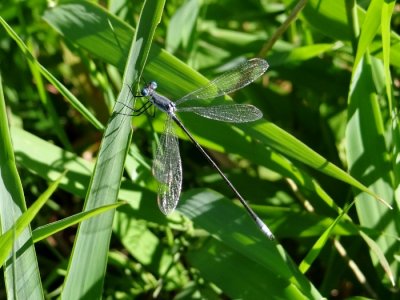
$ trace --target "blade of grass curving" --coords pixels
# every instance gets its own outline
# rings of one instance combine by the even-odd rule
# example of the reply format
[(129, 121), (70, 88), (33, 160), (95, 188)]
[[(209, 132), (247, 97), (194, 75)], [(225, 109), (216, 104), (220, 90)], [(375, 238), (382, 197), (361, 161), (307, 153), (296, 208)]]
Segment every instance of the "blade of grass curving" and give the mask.
[(24, 54), (26, 59), (31, 63), (37, 66), (42, 75), (51, 83), (52, 83), (57, 90), (69, 101), (74, 108), (78, 111), (90, 122), (99, 130), (103, 130), (104, 126), (96, 118), (65, 86), (59, 81), (45, 68), (38, 62), (30, 52), (28, 47), (24, 43), (21, 39), (5, 21), (0, 15), (0, 22), (6, 30), (9, 35), (17, 44), (21, 50)]
[[(165, 1), (145, 1), (127, 62), (124, 74), (123, 85), (104, 135), (100, 148), (99, 155), (89, 188), (84, 209), (86, 211), (104, 205), (114, 203), (117, 199), (126, 155), (128, 151), (132, 133), (128, 107), (133, 96), (130, 90), (134, 83), (137, 84), (145, 64), (155, 29), (160, 21)], [(62, 299), (79, 299), (83, 298), (96, 299), (101, 298), (103, 284), (105, 273), (114, 212), (112, 211), (83, 222), (79, 226), (62, 293)]]
[(17, 225), (16, 221), (26, 210), (26, 205), (20, 179), (18, 174), (10, 136), (3, 92), (2, 79), (0, 74), (0, 171), (0, 225), (1, 241), (7, 237), (2, 233), (9, 232), (9, 245), (0, 245), (1, 265), (9, 253), (8, 249), (14, 248), (14, 259), (6, 263), (3, 267), (5, 282), (8, 298), (13, 299), (17, 298), (24, 299), (31, 297), (38, 299), (44, 299), (35, 250), (32, 243), (29, 222), (22, 227), (23, 231), (14, 235)]
[(311, 266), (312, 264), (319, 255), (331, 235), (332, 232), (335, 227), (339, 222), (348, 210), (349, 208), (348, 206), (347, 209), (335, 219), (332, 223), (324, 232), (318, 239), (308, 253), (299, 266), (299, 271), (303, 273), (303, 274), (306, 273)]
[[(64, 129), (61, 125), (60, 119), (58, 114), (52, 102), (49, 98), (46, 90), (43, 78), (40, 72), (40, 67), (38, 67), (38, 64), (33, 63), (32, 60), (28, 60), (28, 64), (35, 82), (39, 97), (43, 105), (46, 109), (48, 116), (51, 120), (53, 127), (54, 132), (57, 136), (61, 142), (68, 150), (72, 150), (72, 146), (70, 143), (66, 133)], [(29, 40), (28, 44), (30, 51), (33, 48), (31, 40)]]
[(390, 265), (381, 249), (374, 240), (370, 238), (367, 234), (360, 230), (360, 235), (368, 245), (371, 250), (371, 253), (373, 253), (376, 255), (377, 259), (388, 276), (393, 287), (396, 285), (395, 278), (391, 269)]
[[(48, 181), (54, 181), (60, 176), (63, 170), (67, 169), (68, 172), (60, 184), (60, 188), (70, 193), (79, 197), (85, 197), (90, 180), (95, 164), (84, 159), (55, 145), (19, 128), (11, 127), (11, 134), (14, 145), (14, 149), (17, 161), (19, 165), (36, 175)], [(153, 191), (135, 184), (130, 180), (123, 180), (119, 191), (118, 200), (127, 201), (134, 211), (136, 217), (164, 225), (167, 221), (164, 215), (153, 213), (158, 209), (156, 201), (146, 202), (146, 205), (141, 205), (141, 201), (151, 198), (155, 199), (156, 184)], [(154, 179), (149, 171), (146, 175), (149, 179)]]
[(256, 123), (252, 128), (255, 132), (254, 136), (267, 146), (271, 146), (283, 153), (328, 175), (351, 185), (362, 191), (366, 192), (387, 206), (387, 208), (391, 206), (379, 196), (353, 177), (327, 160), (291, 135), (270, 122), (265, 121), (261, 121)]
[[(62, 178), (64, 177), (65, 173), (63, 173), (55, 182), (51, 184), (45, 192), (19, 217), (14, 226), (4, 233), (0, 238), (0, 249), (2, 249), (0, 256), (0, 263), (2, 264), (11, 250), (13, 245), (13, 241), (20, 236), (22, 232), (26, 229), (39, 211), (46, 202), (54, 192), (57, 188)], [(23, 253), (18, 254), (23, 256)], [(24, 270), (19, 270), (20, 273)], [(31, 239), (28, 244), (32, 242)], [(25, 248), (28, 245), (24, 245)]]
[(112, 209), (115, 209), (122, 205), (127, 204), (124, 202), (116, 202), (118, 203), (102, 206), (94, 209), (79, 213), (55, 222), (47, 224), (43, 226), (37, 228), (32, 231), (32, 239), (34, 243), (42, 240), (48, 237), (69, 227), (79, 223), (83, 221), (108, 211)]

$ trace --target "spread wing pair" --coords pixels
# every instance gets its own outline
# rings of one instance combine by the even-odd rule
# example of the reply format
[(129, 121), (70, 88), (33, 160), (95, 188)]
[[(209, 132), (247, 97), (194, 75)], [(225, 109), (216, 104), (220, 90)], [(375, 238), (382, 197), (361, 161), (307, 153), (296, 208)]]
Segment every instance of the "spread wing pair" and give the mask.
[[(191, 101), (215, 98), (232, 92), (246, 86), (262, 75), (268, 69), (268, 64), (265, 60), (256, 58), (247, 61), (235, 68), (222, 74), (203, 87), (188, 94), (175, 102), (176, 108), (175, 110), (179, 112), (192, 112), (204, 117), (220, 121), (236, 123), (249, 122), (262, 118), (262, 112), (252, 105), (240, 104), (231, 104), (211, 106), (187, 106), (179, 108), (180, 105), (187, 101)], [(179, 148), (178, 139), (174, 132), (172, 120), (180, 123), (174, 112), (169, 112), (165, 111), (168, 115), (165, 125), (164, 132), (161, 137), (160, 141), (153, 164), (153, 174), (159, 182), (158, 203), (161, 211), (165, 214), (169, 214), (174, 210), (178, 203), (182, 186), (182, 169)]]

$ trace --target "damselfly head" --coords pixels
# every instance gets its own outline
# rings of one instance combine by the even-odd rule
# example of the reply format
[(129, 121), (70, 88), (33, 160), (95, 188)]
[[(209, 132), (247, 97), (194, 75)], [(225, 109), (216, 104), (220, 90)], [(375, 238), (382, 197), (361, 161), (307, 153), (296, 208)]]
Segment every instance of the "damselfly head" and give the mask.
[(146, 97), (151, 95), (152, 91), (154, 91), (157, 87), (158, 86), (156, 82), (154, 81), (152, 81), (148, 83), (141, 91), (141, 95)]
[(157, 82), (153, 81), (151, 81), (148, 86), (149, 86), (149, 88), (153, 90), (157, 89), (158, 85), (157, 86)]

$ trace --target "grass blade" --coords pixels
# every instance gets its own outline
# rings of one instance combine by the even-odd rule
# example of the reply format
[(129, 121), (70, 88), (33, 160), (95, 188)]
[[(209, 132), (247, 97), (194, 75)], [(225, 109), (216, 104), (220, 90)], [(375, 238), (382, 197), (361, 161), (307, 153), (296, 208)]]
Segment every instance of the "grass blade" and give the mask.
[[(100, 206), (114, 203), (117, 199), (126, 155), (128, 150), (132, 135), (129, 114), (131, 112), (128, 108), (131, 104), (132, 95), (130, 90), (134, 83), (137, 84), (144, 66), (156, 27), (159, 22), (164, 5), (164, 1), (149, 1), (144, 3), (139, 23), (128, 58), (124, 75), (123, 85), (104, 135), (100, 148), (99, 155), (89, 188), (84, 209), (86, 211)], [(62, 293), (62, 299), (78, 299), (85, 297), (97, 299), (101, 297), (110, 241), (114, 212), (111, 211), (81, 223), (79, 228)]]
[(0, 241), (0, 247), (2, 251), (0, 255), (0, 263), (3, 263), (12, 247), (12, 242), (13, 244), (15, 238), (18, 238), (21, 234), (29, 225), (33, 219), (42, 207), (54, 192), (57, 188), (61, 180), (65, 176), (62, 174), (55, 182), (51, 184), (47, 190), (35, 201), (27, 211), (22, 214), (16, 222), (14, 227), (11, 228), (1, 236)]
[(307, 255), (300, 264), (299, 267), (300, 272), (305, 273), (306, 273), (311, 266), (312, 264), (319, 255), (327, 242), (335, 226), (337, 225), (344, 215), (344, 213), (340, 215), (339, 215), (318, 239), (311, 249)]
[(96, 118), (70, 91), (45, 68), (36, 60), (30, 52), (29, 49), (21, 39), (5, 21), (0, 15), (0, 22), (6, 30), (11, 38), (17, 43), (21, 50), (25, 54), (25, 58), (32, 64), (36, 65), (44, 77), (57, 88), (58, 91), (70, 102), (72, 106), (80, 112), (89, 121), (98, 129), (103, 129), (103, 125)]
[(358, 43), (357, 51), (354, 63), (354, 67), (358, 67), (357, 66), (361, 59), (367, 51), (370, 45), (378, 31), (379, 27), (381, 23), (381, 19), (382, 5), (384, 1), (380, 0), (376, 0), (371, 2), (368, 8), (365, 18), (364, 22), (362, 25), (361, 31)]
[[(278, 298), (291, 298), (295, 295), (310, 299), (320, 298), (319, 293), (303, 274), (298, 271), (284, 251), (277, 243), (268, 241), (248, 217), (241, 207), (232, 205), (220, 194), (213, 191), (196, 189), (183, 194), (178, 210), (191, 219), (196, 225), (213, 233), (215, 239), (211, 239), (210, 244), (202, 245), (205, 249), (192, 250), (189, 254), (189, 258), (192, 264), (196, 266), (206, 278), (221, 285), (225, 291), (240, 298), (259, 299), (261, 294), (271, 293)], [(231, 269), (235, 267), (239, 264), (242, 274), (237, 274)], [(268, 286), (262, 283), (269, 282)]]
[(271, 146), (283, 153), (324, 173), (337, 179), (345, 182), (357, 188), (358, 189), (367, 193), (386, 204), (381, 198), (367, 187), (353, 177), (324, 158), (291, 135), (281, 129), (272, 123), (265, 121), (261, 121), (254, 125), (255, 132), (254, 136), (267, 146)]
[(361, 236), (368, 245), (371, 250), (371, 252), (375, 254), (377, 259), (388, 276), (393, 287), (396, 285), (394, 276), (389, 263), (386, 258), (384, 252), (383, 254), (382, 250), (377, 243), (366, 234), (364, 232), (360, 231)]
[[(31, 236), (31, 231), (29, 226), (30, 220), (26, 220), (24, 224), (17, 220), (26, 213), (26, 205), (20, 179), (17, 170), (15, 162), (14, 151), (12, 147), (8, 124), (8, 120), (5, 107), (5, 101), (3, 93), (2, 79), (0, 75), (0, 141), (0, 178), (0, 230), (1, 234), (0, 243), (0, 248), (1, 264), (3, 264), (13, 246), (15, 255), (3, 266), (5, 282), (7, 293), (10, 299), (15, 298), (25, 299), (32, 297), (39, 299), (43, 298), (42, 286), (38, 266), (35, 250), (32, 243)], [(33, 218), (34, 214), (28, 213)]]
[(35, 243), (44, 239), (48, 237), (69, 227), (88, 219), (110, 210), (118, 208), (120, 206), (126, 204), (123, 202), (119, 202), (114, 204), (102, 206), (92, 210), (90, 210), (73, 215), (61, 220), (51, 223), (45, 225), (37, 228), (33, 230), (32, 235), (33, 242)]
[[(350, 173), (355, 177), (365, 182), (368, 187), (380, 195), (391, 204), (395, 200), (390, 177), (391, 164), (386, 159), (387, 152), (385, 142), (383, 125), (374, 78), (383, 78), (383, 68), (375, 68), (373, 62), (367, 53), (361, 60), (358, 66), (353, 71), (353, 76), (349, 94), (349, 116), (346, 133), (347, 137), (347, 151), (350, 169)], [(393, 253), (390, 249), (398, 245), (398, 241), (393, 237), (398, 236), (399, 221), (398, 214), (399, 214), (398, 207), (394, 205), (394, 209), (390, 210), (383, 206), (375, 202), (368, 201), (370, 197), (364, 193), (357, 193), (356, 200), (356, 208), (361, 225), (375, 230), (382, 233), (376, 241), (381, 248), (383, 252)], [(391, 254), (388, 258), (389, 262), (393, 263), (397, 261), (395, 255)], [(371, 256), (375, 264), (378, 263), (374, 256)], [(379, 66), (381, 62), (375, 61)]]

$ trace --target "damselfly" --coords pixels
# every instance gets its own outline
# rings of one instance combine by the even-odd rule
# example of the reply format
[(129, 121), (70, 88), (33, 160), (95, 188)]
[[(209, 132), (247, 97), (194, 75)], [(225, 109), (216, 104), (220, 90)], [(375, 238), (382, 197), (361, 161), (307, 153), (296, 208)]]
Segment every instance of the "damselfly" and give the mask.
[(206, 85), (188, 94), (175, 102), (173, 102), (166, 97), (156, 93), (157, 83), (152, 81), (142, 89), (141, 94), (144, 97), (148, 97), (148, 101), (142, 107), (135, 111), (136, 115), (141, 113), (153, 105), (168, 115), (153, 164), (153, 174), (159, 183), (158, 196), (158, 202), (160, 210), (165, 214), (169, 214), (174, 211), (178, 203), (182, 187), (182, 168), (178, 142), (178, 139), (174, 132), (172, 124), (172, 120), (184, 131), (189, 138), (217, 171), (235, 194), (259, 228), (268, 238), (274, 239), (272, 232), (255, 213), (214, 161), (198, 143), (176, 115), (176, 112), (192, 112), (204, 117), (225, 122), (240, 123), (254, 121), (262, 117), (262, 112), (257, 108), (251, 105), (245, 104), (229, 104), (209, 106), (180, 106), (185, 102), (190, 101), (195, 105), (197, 100), (215, 98), (232, 92), (242, 88), (251, 83), (263, 74), (269, 66), (267, 62), (263, 59), (255, 58), (247, 61), (217, 77)]

